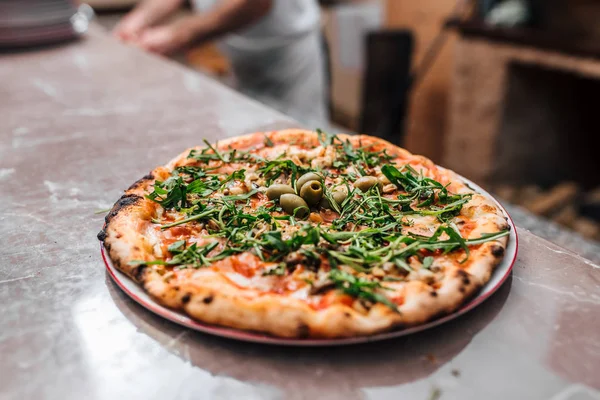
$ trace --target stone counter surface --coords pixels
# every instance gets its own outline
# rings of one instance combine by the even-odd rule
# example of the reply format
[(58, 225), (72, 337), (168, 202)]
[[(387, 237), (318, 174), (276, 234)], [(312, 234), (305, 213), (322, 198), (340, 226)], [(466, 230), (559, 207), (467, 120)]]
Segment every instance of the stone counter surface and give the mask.
[(600, 399), (600, 267), (520, 229), (520, 252), (512, 275), (495, 295), (471, 312), (447, 324), (407, 337), (368, 345), (312, 349), (273, 347), (232, 341), (197, 333), (160, 319), (133, 302), (114, 285), (103, 268), (96, 236), (104, 217), (94, 212), (109, 207), (129, 184), (189, 146), (249, 132), (295, 126), (289, 119), (179, 66), (118, 44), (94, 26), (85, 41), (38, 51), (0, 55), (0, 303), (0, 399), (424, 399)]

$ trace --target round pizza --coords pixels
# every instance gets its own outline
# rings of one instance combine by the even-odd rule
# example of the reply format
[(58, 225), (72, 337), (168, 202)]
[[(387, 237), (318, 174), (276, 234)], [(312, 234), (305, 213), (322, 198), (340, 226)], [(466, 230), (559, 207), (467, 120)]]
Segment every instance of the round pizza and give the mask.
[(378, 138), (362, 135), (331, 135), (320, 131), (286, 130), (245, 135), (189, 149), (133, 184), (114, 205), (99, 236), (114, 266), (141, 285), (157, 302), (205, 323), (293, 338), (334, 338), (367, 335), (424, 323), (456, 310), (489, 280), (494, 269), (503, 258), (509, 229), (506, 218), (493, 201), (473, 190), (453, 172)]

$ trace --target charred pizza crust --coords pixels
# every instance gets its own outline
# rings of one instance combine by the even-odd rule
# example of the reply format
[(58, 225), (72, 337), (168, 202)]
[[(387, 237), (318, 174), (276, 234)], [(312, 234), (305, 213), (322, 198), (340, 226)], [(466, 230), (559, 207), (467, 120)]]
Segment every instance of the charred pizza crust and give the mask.
[[(400, 298), (397, 312), (383, 304), (377, 303), (366, 309), (344, 301), (335, 301), (323, 308), (316, 308), (306, 298), (316, 297), (306, 288), (293, 295), (270, 292), (247, 284), (248, 279), (232, 280), (231, 272), (237, 264), (254, 267), (261, 262), (256, 256), (246, 253), (216, 262), (212, 267), (171, 271), (142, 264), (129, 264), (134, 260), (153, 260), (157, 258), (147, 228), (160, 206), (145, 197), (156, 181), (166, 179), (175, 167), (185, 164), (191, 149), (187, 149), (163, 167), (159, 167), (132, 185), (116, 203), (106, 218), (106, 224), (99, 236), (115, 266), (137, 282), (158, 302), (173, 309), (183, 311), (193, 318), (205, 322), (239, 329), (259, 331), (283, 337), (312, 337), (329, 338), (368, 335), (392, 329), (420, 324), (454, 311), (481, 288), (489, 279), (494, 269), (502, 260), (507, 241), (506, 237), (484, 243), (472, 248), (468, 262), (459, 265), (449, 257), (436, 259), (439, 268), (444, 268), (443, 278), (433, 284), (424, 277), (417, 276), (407, 282), (389, 282), (386, 286)], [(354, 146), (369, 146), (374, 149), (385, 150), (395, 158), (395, 163), (409, 163), (433, 174), (442, 184), (450, 184), (455, 192), (473, 192), (453, 172), (436, 166), (426, 158), (414, 155), (381, 139), (363, 135), (353, 136), (340, 135), (342, 139), (349, 139)], [(457, 222), (471, 225), (468, 237), (478, 238), (482, 233), (499, 232), (509, 228), (506, 219), (493, 202), (481, 195), (474, 193), (472, 198), (460, 211)], [(309, 149), (319, 146), (316, 132), (301, 130), (285, 130), (253, 134), (225, 140), (218, 143), (219, 148), (251, 149), (268, 137), (272, 143), (294, 145)], [(274, 283), (277, 277), (270, 277)]]

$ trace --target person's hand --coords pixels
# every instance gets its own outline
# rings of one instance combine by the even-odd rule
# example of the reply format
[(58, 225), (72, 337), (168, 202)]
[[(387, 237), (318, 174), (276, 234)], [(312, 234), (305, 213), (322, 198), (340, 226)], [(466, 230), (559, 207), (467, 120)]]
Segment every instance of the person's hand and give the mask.
[(143, 31), (136, 42), (137, 45), (148, 51), (163, 55), (168, 55), (176, 52), (190, 45), (193, 40), (193, 35), (192, 30), (185, 21), (181, 21), (171, 25), (148, 28)]
[(121, 20), (113, 30), (114, 35), (121, 40), (127, 42), (134, 42), (138, 40), (146, 28), (150, 26), (149, 22), (144, 14), (145, 13), (133, 11), (132, 13), (128, 14), (124, 17)]

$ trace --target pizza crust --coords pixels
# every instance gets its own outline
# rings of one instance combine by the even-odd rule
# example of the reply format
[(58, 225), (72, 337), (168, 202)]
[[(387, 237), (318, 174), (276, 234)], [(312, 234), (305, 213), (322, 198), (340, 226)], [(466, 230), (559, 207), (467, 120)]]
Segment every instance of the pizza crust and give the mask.
[[(105, 228), (99, 234), (115, 267), (139, 283), (155, 300), (163, 305), (186, 313), (193, 318), (205, 322), (239, 329), (259, 331), (283, 337), (309, 337), (330, 338), (368, 335), (393, 329), (421, 324), (454, 311), (475, 294), (489, 279), (495, 267), (501, 262), (507, 242), (507, 237), (485, 243), (472, 250), (467, 265), (460, 268), (452, 267), (435, 288), (418, 279), (403, 284), (400, 293), (404, 301), (398, 308), (399, 314), (379, 302), (363, 313), (346, 304), (334, 304), (324, 309), (315, 309), (301, 299), (273, 293), (262, 293), (253, 288), (241, 287), (210, 268), (178, 270), (170, 279), (160, 267), (128, 264), (133, 260), (154, 260), (153, 244), (141, 233), (156, 211), (157, 205), (142, 196), (150, 190), (155, 180), (165, 179), (174, 167), (187, 164), (190, 150), (202, 148), (196, 147), (186, 150), (163, 167), (158, 168), (132, 185), (116, 203), (106, 218)], [(461, 214), (476, 225), (469, 237), (479, 237), (481, 233), (499, 232), (507, 227), (506, 219), (492, 201), (476, 194), (471, 201), (463, 207)], [(314, 132), (302, 130), (286, 130), (277, 132), (257, 133), (218, 142), (219, 149), (232, 148), (246, 149), (263, 142), (265, 136), (275, 143), (301, 143), (309, 147), (319, 146), (317, 136)], [(386, 150), (399, 160), (428, 171), (437, 170), (439, 181), (460, 182), (458, 176), (450, 171), (436, 166), (427, 158), (414, 155), (381, 139), (362, 135), (356, 136), (338, 135), (345, 139)], [(465, 186), (459, 190), (469, 190)]]

